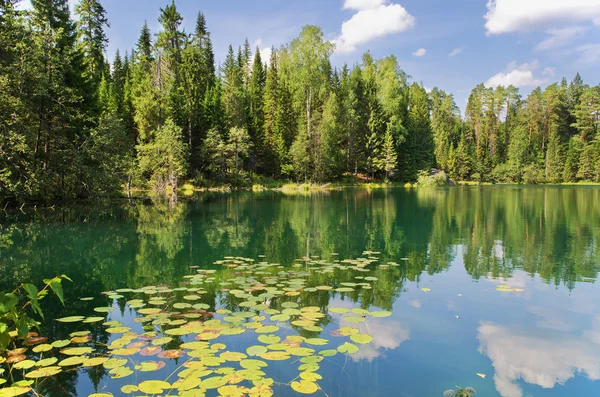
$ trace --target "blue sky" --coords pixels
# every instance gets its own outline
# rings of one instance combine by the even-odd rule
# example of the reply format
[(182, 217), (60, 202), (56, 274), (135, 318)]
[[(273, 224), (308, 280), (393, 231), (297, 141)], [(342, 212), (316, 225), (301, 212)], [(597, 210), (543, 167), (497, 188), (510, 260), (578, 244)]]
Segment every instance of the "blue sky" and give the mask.
[[(600, 83), (600, 0), (316, 0), (177, 0), (176, 4), (184, 19), (184, 28), (192, 32), (198, 11), (204, 11), (212, 37), (217, 60), (222, 60), (229, 44), (238, 45), (247, 37), (251, 43), (265, 49), (287, 43), (297, 35), (304, 24), (320, 25), (328, 39), (336, 42), (337, 50), (332, 59), (335, 66), (360, 62), (362, 53), (369, 49), (375, 58), (395, 54), (403, 69), (415, 80), (430, 88), (436, 86), (453, 93), (459, 106), (464, 109), (470, 91), (475, 85), (486, 82), (488, 86), (515, 84), (526, 94), (538, 85), (544, 86), (565, 76), (569, 81), (579, 71), (587, 84), (594, 85)], [(164, 7), (171, 0), (103, 0), (111, 25), (108, 33), (111, 43), (108, 52), (111, 59), (117, 47), (122, 51), (133, 48), (143, 22), (147, 20), (153, 33), (159, 29), (158, 16), (160, 7)]]

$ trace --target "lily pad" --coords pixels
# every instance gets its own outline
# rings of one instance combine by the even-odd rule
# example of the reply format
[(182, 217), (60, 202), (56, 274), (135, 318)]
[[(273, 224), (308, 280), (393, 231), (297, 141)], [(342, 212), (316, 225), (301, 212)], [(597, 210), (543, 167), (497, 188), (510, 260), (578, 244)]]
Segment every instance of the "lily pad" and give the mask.
[(83, 316), (68, 316), (70, 317), (66, 317), (57, 319), (57, 321), (65, 323), (69, 323), (80, 322), (84, 320), (86, 318)]
[(305, 380), (299, 380), (301, 381), (296, 381), (291, 383), (291, 386), (293, 390), (299, 393), (304, 394), (313, 394), (317, 392), (319, 388), (317, 384), (313, 382)]
[(265, 360), (272, 361), (282, 361), (290, 359), (290, 355), (285, 352), (268, 352), (260, 355), (261, 358)]
[(171, 389), (171, 384), (165, 381), (155, 380), (142, 381), (138, 386), (139, 390), (140, 391), (147, 394), (162, 394), (166, 390)]
[(378, 318), (382, 318), (391, 316), (392, 313), (388, 311), (375, 311), (368, 313), (373, 317)]
[(346, 354), (346, 353), (351, 355), (357, 353), (359, 350), (357, 346), (347, 342), (337, 348), (338, 352), (343, 353), (341, 354)]
[(366, 334), (355, 334), (350, 336), (350, 339), (354, 342), (360, 344), (367, 344), (371, 343), (373, 339), (370, 335)]
[(91, 353), (94, 349), (90, 347), (73, 347), (71, 348), (67, 348), (60, 351), (63, 354), (73, 356), (77, 356)]
[(46, 377), (50, 377), (62, 372), (61, 368), (57, 366), (48, 366), (30, 372), (25, 375), (26, 378), (32, 379), (36, 379)]

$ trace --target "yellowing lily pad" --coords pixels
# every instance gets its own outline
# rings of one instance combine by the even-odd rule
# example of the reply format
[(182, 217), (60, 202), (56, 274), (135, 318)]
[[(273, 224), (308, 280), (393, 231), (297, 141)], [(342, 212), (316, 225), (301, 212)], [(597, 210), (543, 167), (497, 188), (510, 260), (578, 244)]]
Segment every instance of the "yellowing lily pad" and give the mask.
[(26, 378), (32, 379), (36, 379), (40, 378), (53, 376), (63, 371), (62, 370), (61, 368), (57, 366), (47, 366), (49, 367), (44, 367), (30, 372), (25, 375)]
[(36, 346), (31, 350), (36, 353), (46, 352), (52, 350), (53, 346), (49, 344), (43, 344)]
[(73, 356), (78, 356), (91, 353), (94, 349), (90, 347), (73, 347), (71, 348), (67, 348), (60, 351), (63, 354)]
[(0, 389), (0, 397), (13, 397), (21, 395), (28, 393), (31, 389), (31, 387), (25, 386), (12, 386), (14, 387), (9, 387)]
[(73, 366), (79, 365), (86, 361), (87, 357), (83, 356), (74, 356), (65, 359), (59, 362), (58, 365), (62, 367)]
[(291, 386), (293, 390), (299, 393), (304, 394), (313, 394), (317, 392), (318, 391), (318, 387), (316, 383), (310, 381), (304, 380), (299, 380), (301, 381), (296, 381), (291, 383)]
[(290, 359), (290, 355), (285, 352), (266, 352), (268, 353), (261, 354), (260, 357), (265, 360), (274, 361), (282, 361)]
[(162, 394), (166, 390), (171, 389), (171, 384), (165, 381), (155, 380), (142, 381), (138, 386), (139, 390), (140, 391), (147, 394)]

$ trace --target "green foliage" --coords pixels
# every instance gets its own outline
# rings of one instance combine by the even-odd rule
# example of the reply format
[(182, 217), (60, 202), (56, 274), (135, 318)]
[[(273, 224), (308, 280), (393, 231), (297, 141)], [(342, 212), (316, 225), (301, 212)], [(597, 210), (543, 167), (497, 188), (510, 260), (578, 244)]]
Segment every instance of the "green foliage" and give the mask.
[[(199, 12), (191, 35), (182, 30), (184, 19), (173, 2), (159, 10), (160, 30), (154, 36), (144, 22), (133, 54), (116, 52), (111, 66), (103, 54), (108, 44), (105, 30), (110, 24), (99, 0), (83, 0), (76, 6), (77, 22), (71, 18), (67, 0), (33, 0), (31, 12), (18, 12), (12, 0), (2, 5), (0, 31), (0, 184), (0, 201), (76, 199), (118, 193), (121, 186), (141, 185), (164, 189), (182, 178), (217, 178), (219, 182), (239, 184), (241, 180), (260, 178), (294, 178), (298, 181), (325, 182), (342, 178), (416, 180), (419, 170), (437, 167), (454, 179), (493, 182), (575, 182), (600, 180), (598, 149), (600, 118), (600, 86), (586, 86), (580, 77), (534, 90), (523, 100), (516, 87), (485, 87), (482, 83), (471, 91), (463, 120), (452, 95), (434, 87), (428, 94), (421, 85), (411, 82), (393, 55), (376, 60), (367, 52), (355, 67), (332, 68), (330, 57), (335, 49), (318, 26), (307, 26), (288, 44), (272, 50), (267, 67), (259, 49), (252, 53), (248, 40), (238, 47), (230, 46), (220, 71), (216, 70), (211, 37), (204, 14)], [(249, 136), (248, 150), (225, 162), (215, 148), (229, 146), (231, 128), (245, 130)], [(171, 153), (175, 156), (158, 162), (157, 153)]]
[(418, 175), (417, 185), (421, 187), (442, 187), (448, 185), (448, 177), (446, 173), (442, 171), (440, 172), (432, 172), (428, 170), (421, 170)]
[(38, 328), (38, 323), (34, 317), (37, 316), (44, 318), (44, 314), (40, 302), (52, 291), (64, 306), (64, 297), (62, 284), (62, 280), (72, 280), (63, 274), (62, 276), (44, 280), (44, 286), (40, 291), (34, 284), (23, 283), (13, 291), (9, 293), (0, 291), (0, 354), (4, 353), (15, 338), (24, 339), (26, 344), (29, 331), (33, 328)]
[(163, 190), (169, 186), (173, 188), (177, 187), (180, 180), (186, 175), (188, 163), (187, 159), (188, 155), (187, 145), (183, 140), (183, 136), (181, 128), (177, 126), (171, 118), (166, 120), (165, 124), (153, 133), (155, 139), (149, 143), (142, 144), (137, 147), (140, 171), (149, 178), (153, 187), (159, 190)]

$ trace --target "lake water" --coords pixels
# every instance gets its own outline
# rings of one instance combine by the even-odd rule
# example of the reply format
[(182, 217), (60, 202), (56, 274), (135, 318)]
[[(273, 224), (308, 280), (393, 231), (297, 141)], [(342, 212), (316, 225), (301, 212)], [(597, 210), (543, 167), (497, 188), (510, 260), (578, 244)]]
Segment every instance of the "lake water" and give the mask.
[[(106, 357), (122, 346), (133, 353), (122, 355), (132, 373), (121, 378), (105, 366), (62, 366), (60, 374), (38, 380), (36, 391), (47, 396), (75, 395), (86, 396), (97, 391), (120, 395), (145, 395), (143, 391), (124, 394), (120, 388), (153, 379), (174, 383), (192, 363), (229, 352), (247, 353), (248, 346), (260, 346), (258, 359), (268, 365), (244, 376), (273, 379), (274, 396), (298, 396), (289, 383), (301, 381), (298, 373), (320, 388), (314, 396), (442, 396), (447, 389), (472, 386), (479, 396), (525, 397), (600, 396), (600, 293), (595, 283), (600, 263), (600, 189), (580, 187), (494, 187), (435, 189), (346, 190), (293, 195), (277, 192), (200, 195), (189, 201), (150, 200), (4, 214), (0, 219), (0, 290), (12, 289), (20, 280), (41, 283), (42, 278), (65, 274), (74, 280), (65, 284), (66, 307), (48, 297), (41, 333), (53, 341), (70, 339), (72, 331), (87, 340), (72, 341), (70, 347), (90, 347), (83, 357)], [(198, 380), (184, 395), (201, 395), (203, 386), (218, 386), (206, 389), (206, 396), (235, 395), (253, 387), (251, 380), (231, 380), (240, 369), (239, 357), (224, 356), (222, 364), (206, 361)], [(292, 354), (290, 358), (265, 355), (263, 351), (290, 353), (290, 345), (314, 350), (314, 356), (327, 349), (323, 361), (305, 359), (305, 354)], [(25, 353), (32, 360), (69, 357), (56, 348), (46, 353)], [(179, 357), (139, 354), (148, 347), (157, 346)], [(67, 316), (100, 317), (99, 322), (56, 322)], [(354, 354), (330, 351), (350, 343), (360, 349)], [(14, 370), (5, 387), (33, 369)], [(195, 339), (207, 340), (205, 347), (181, 344)], [(155, 394), (175, 396), (185, 391), (174, 389)], [(366, 339), (340, 334), (341, 327)], [(392, 312), (387, 318), (371, 314), (378, 311)], [(154, 344), (165, 336), (174, 340)]]

